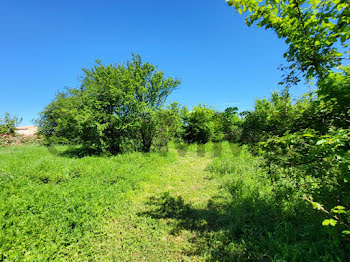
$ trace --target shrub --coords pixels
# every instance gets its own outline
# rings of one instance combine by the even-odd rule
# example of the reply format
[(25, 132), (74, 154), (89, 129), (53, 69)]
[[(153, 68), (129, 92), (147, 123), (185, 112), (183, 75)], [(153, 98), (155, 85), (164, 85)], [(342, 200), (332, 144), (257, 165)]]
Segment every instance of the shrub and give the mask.
[(7, 111), (2, 119), (1, 117), (0, 120), (0, 134), (9, 135), (13, 135), (15, 132), (16, 127), (22, 120), (23, 119), (19, 119), (17, 116), (11, 117), (9, 113)]
[(215, 112), (214, 110), (210, 108), (205, 105), (200, 105), (194, 107), (184, 118), (184, 127), (185, 131), (184, 136), (185, 141), (189, 143), (199, 143), (203, 144), (209, 141), (213, 137), (214, 131), (214, 126), (213, 119)]

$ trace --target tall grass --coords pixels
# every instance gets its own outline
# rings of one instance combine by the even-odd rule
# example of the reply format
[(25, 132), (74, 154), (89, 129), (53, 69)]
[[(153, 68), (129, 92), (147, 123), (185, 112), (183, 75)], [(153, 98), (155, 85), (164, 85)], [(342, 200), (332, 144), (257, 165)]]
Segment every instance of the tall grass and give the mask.
[[(157, 176), (163, 166), (175, 159), (174, 153), (169, 155), (132, 153), (111, 157), (93, 157), (75, 158), (67, 154), (52, 155), (46, 147), (32, 146), (0, 148), (0, 260), (11, 261), (32, 261), (69, 259), (69, 257), (78, 257), (83, 254), (93, 260), (94, 252), (91, 242), (96, 241), (106, 233), (101, 225), (101, 221), (122, 211), (127, 204), (127, 196), (134, 190), (139, 188), (142, 182)], [(59, 151), (64, 152), (67, 148), (59, 146)]]
[(225, 213), (230, 224), (225, 229), (224, 237), (221, 236), (221, 256), (220, 260), (227, 261), (346, 261), (346, 255), (339, 244), (321, 224), (322, 220), (302, 199), (298, 193), (274, 187), (267, 178), (265, 171), (260, 166), (260, 160), (252, 155), (244, 148), (237, 155), (232, 155), (225, 145), (226, 149), (223, 155), (214, 159), (212, 163), (206, 168), (221, 179), (223, 188), (229, 195), (221, 212)]
[[(134, 260), (133, 254), (152, 254), (145, 247), (157, 250), (167, 248), (164, 253), (174, 260), (186, 259), (208, 261), (346, 261), (345, 249), (332, 235), (332, 231), (320, 225), (323, 219), (304, 202), (300, 193), (287, 187), (277, 187), (270, 182), (265, 171), (260, 165), (261, 159), (251, 155), (246, 148), (226, 143), (219, 144), (209, 143), (205, 145), (181, 145), (171, 144), (169, 152), (144, 154), (132, 153), (115, 156), (83, 156), (87, 153), (61, 146), (57, 151), (34, 145), (0, 148), (0, 261), (87, 260), (100, 260), (105, 253), (112, 257), (126, 257), (130, 260)], [(121, 245), (111, 251), (95, 250), (100, 243), (117, 232), (123, 232), (128, 242), (128, 254), (121, 256), (112, 253), (126, 250)], [(160, 241), (164, 238), (177, 239), (176, 235), (187, 236), (189, 242), (179, 238), (175, 245), (180, 252), (172, 254), (169, 246)], [(112, 228), (105, 225), (110, 221), (118, 221), (119, 217), (135, 219), (129, 223), (116, 223), (117, 226), (126, 226), (114, 232), (106, 232)], [(160, 190), (149, 201), (143, 198), (143, 189), (151, 184)], [(132, 203), (142, 205), (143, 201), (149, 202), (140, 213), (128, 207)], [(205, 186), (206, 197), (201, 198), (193, 184)], [(162, 175), (169, 171), (169, 167), (177, 169), (173, 172), (179, 179)], [(211, 155), (213, 161), (207, 166), (208, 174), (201, 169), (207, 163)], [(174, 187), (179, 191), (172, 195), (167, 190)], [(141, 232), (144, 236), (141, 240), (134, 235)], [(176, 168), (180, 162), (185, 169)], [(204, 161), (194, 165), (192, 161)], [(125, 245), (122, 238), (118, 244)], [(155, 238), (154, 244), (147, 242)]]

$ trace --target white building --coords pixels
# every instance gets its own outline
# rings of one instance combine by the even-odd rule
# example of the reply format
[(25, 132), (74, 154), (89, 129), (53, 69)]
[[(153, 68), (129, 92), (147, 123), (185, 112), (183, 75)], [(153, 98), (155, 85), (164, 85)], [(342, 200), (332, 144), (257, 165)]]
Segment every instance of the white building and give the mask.
[(31, 136), (35, 135), (38, 130), (38, 127), (36, 126), (20, 126), (22, 127), (17, 127), (15, 131), (15, 133), (20, 135), (27, 136)]

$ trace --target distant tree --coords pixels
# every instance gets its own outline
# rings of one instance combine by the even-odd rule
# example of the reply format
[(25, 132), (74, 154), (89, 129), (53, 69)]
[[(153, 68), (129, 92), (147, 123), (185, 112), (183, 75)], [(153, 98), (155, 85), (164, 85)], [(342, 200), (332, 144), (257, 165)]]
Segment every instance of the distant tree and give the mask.
[(157, 134), (157, 117), (156, 113), (162, 108), (167, 98), (170, 94), (181, 82), (172, 78), (165, 78), (163, 72), (156, 70), (155, 66), (148, 63), (142, 63), (140, 55), (133, 56), (132, 62), (127, 64), (128, 71), (133, 73), (131, 79), (134, 79), (135, 82), (132, 84), (136, 86), (135, 93), (136, 102), (141, 108), (140, 112), (141, 124), (139, 130), (142, 140), (143, 151), (148, 152), (150, 149), (154, 138)]
[(215, 114), (215, 111), (205, 105), (196, 106), (184, 116), (184, 129), (185, 127), (184, 139), (189, 143), (199, 143), (203, 144), (209, 141), (213, 137), (214, 133), (214, 125), (213, 118)]
[(241, 129), (242, 121), (238, 114), (238, 108), (236, 107), (228, 107), (230, 108), (226, 108), (223, 114), (223, 131), (225, 135), (225, 139), (231, 142), (238, 142), (241, 136)]
[(182, 109), (180, 105), (176, 102), (175, 102), (168, 105), (167, 108), (159, 110), (157, 114), (157, 136), (159, 144), (167, 144), (171, 140), (180, 141), (184, 131), (183, 129), (182, 114)]
[(224, 112), (215, 112), (215, 114), (213, 119), (214, 125), (214, 134), (213, 141), (217, 142), (225, 140), (232, 142), (238, 142), (238, 141), (240, 137), (240, 130), (241, 130), (240, 126), (241, 120), (239, 116), (238, 115), (238, 108), (236, 107), (227, 107)]
[(276, 92), (273, 93), (271, 98), (269, 99), (256, 100), (254, 110), (245, 113), (244, 121), (242, 125), (242, 135), (241, 140), (245, 143), (254, 143), (262, 141), (271, 135), (283, 135), (287, 130), (291, 129), (293, 123), (292, 119), (294, 114), (292, 106), (292, 101), (289, 92), (285, 91), (280, 93)]
[(212, 139), (210, 139), (214, 142), (219, 142), (223, 141), (225, 137), (224, 130), (224, 121), (225, 121), (223, 112), (215, 111), (213, 118), (213, 132)]
[(23, 119), (16, 117), (18, 116), (11, 117), (9, 113), (7, 111), (2, 118), (1, 116), (0, 119), (0, 134), (2, 134), (13, 135), (15, 132), (17, 124), (18, 126), (22, 120)]

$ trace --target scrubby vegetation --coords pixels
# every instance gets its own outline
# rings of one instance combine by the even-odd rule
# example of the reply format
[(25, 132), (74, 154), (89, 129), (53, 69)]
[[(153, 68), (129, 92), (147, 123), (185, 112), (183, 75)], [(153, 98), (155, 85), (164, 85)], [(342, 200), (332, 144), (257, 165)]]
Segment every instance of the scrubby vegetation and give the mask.
[[(229, 5), (233, 6), (240, 12), (248, 10), (249, 14), (246, 20), (248, 25), (256, 24), (275, 31), (279, 38), (285, 39), (289, 48), (284, 56), (288, 65), (282, 69), (286, 72), (282, 83), (287, 89), (279, 96), (275, 93), (270, 100), (258, 100), (254, 111), (247, 113), (243, 131), (246, 135), (243, 139), (254, 147), (256, 153), (264, 156), (271, 181), (275, 186), (289, 188), (294, 191), (305, 192), (304, 198), (311, 203), (314, 208), (319, 210), (329, 217), (322, 223), (327, 226), (337, 226), (339, 231), (344, 235), (342, 239), (348, 243), (348, 238), (350, 226), (349, 200), (350, 188), (349, 180), (350, 168), (349, 164), (350, 154), (349, 134), (350, 112), (349, 100), (350, 90), (349, 74), (350, 66), (344, 62), (350, 36), (350, 4), (346, 1), (265, 1), (259, 2), (253, 1), (229, 0)], [(292, 104), (288, 94), (288, 87), (301, 81), (300, 75), (309, 81), (313, 79), (316, 83), (316, 91), (303, 99), (299, 100)], [(293, 181), (290, 186), (287, 181)], [(255, 127), (252, 123), (258, 123)]]
[(16, 116), (11, 116), (7, 111), (2, 118), (1, 116), (0, 119), (0, 147), (7, 146), (13, 146), (25, 144), (36, 144), (41, 142), (40, 138), (36, 136), (21, 136), (16, 134), (15, 131), (17, 126), (21, 123), (22, 119)]
[[(233, 107), (221, 112), (202, 103), (190, 109), (175, 102), (165, 106), (167, 98), (180, 83), (136, 55), (127, 63), (106, 66), (99, 62), (91, 69), (85, 69), (80, 88), (62, 91), (42, 112), (38, 124), (46, 146), (0, 147), (0, 260), (128, 260), (176, 261), (180, 260), (217, 261), (347, 261), (350, 256), (350, 67), (345, 61), (350, 34), (350, 3), (341, 0), (273, 1), (231, 0), (227, 3), (241, 12), (248, 12), (247, 23), (274, 30), (279, 38), (285, 39), (288, 46), (282, 81), (283, 91), (273, 93), (270, 98), (257, 99), (253, 110), (242, 112)], [(290, 97), (289, 88), (303, 80), (313, 83), (315, 90), (297, 99)], [(0, 123), (0, 134), (12, 135), (17, 119), (6, 116)]]
[(9, 113), (7, 111), (2, 118), (1, 116), (0, 119), (0, 135), (14, 135), (16, 127), (21, 121), (23, 119), (19, 119), (17, 116), (11, 117)]
[(244, 148), (234, 156), (226, 148), (220, 158), (215, 158), (207, 168), (221, 180), (222, 187), (228, 194), (222, 204), (217, 207), (214, 200), (212, 209), (218, 209), (222, 215), (223, 221), (216, 222), (225, 229), (220, 234), (216, 233), (214, 239), (219, 240), (220, 252), (214, 253), (214, 260), (227, 261), (342, 261), (347, 256), (343, 252), (335, 231), (329, 231), (321, 226), (322, 218), (311, 212), (307, 202), (302, 199), (302, 192), (293, 189), (293, 179), (284, 178), (283, 185), (272, 184), (267, 170), (261, 167), (261, 159), (253, 156)]

